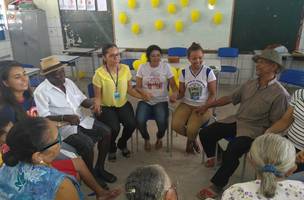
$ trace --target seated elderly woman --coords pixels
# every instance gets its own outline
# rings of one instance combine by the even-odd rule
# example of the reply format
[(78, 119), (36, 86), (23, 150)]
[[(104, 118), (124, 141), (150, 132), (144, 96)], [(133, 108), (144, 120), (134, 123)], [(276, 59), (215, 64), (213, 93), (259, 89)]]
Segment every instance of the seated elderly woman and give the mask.
[(295, 160), (296, 159), (295, 148), (291, 142), (285, 138), (274, 134), (264, 134), (264, 135), (257, 137), (252, 144), (249, 154), (249, 159), (256, 170), (258, 179), (250, 182), (236, 184), (227, 189), (223, 194), (222, 200), (234, 199), (235, 200), (240, 199), (253, 200), (257, 199), (261, 200), (265, 199), (282, 199), (297, 200), (304, 199), (304, 183), (292, 180), (284, 180), (284, 178), (288, 176), (296, 169)]
[(165, 171), (164, 168), (159, 165), (148, 165), (150, 166), (139, 167), (128, 176), (125, 184), (126, 196), (128, 200), (177, 200), (177, 193), (175, 187), (173, 186), (169, 177)]
[(0, 169), (0, 189), (1, 199), (83, 199), (83, 196), (79, 189), (79, 185), (75, 179), (48, 166), (59, 153), (60, 149), (61, 138), (54, 123), (44, 118), (30, 118), (23, 121), (17, 122), (13, 128), (10, 131), (6, 139), (7, 148), (2, 152), (4, 164)]

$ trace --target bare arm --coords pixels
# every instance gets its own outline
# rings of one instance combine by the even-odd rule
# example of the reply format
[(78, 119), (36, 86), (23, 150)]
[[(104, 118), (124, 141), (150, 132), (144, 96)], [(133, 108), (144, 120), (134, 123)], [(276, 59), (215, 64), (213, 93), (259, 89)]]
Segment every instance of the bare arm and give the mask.
[(99, 113), (100, 115), (101, 109), (101, 104), (102, 92), (102, 88), (100, 88), (94, 85), (93, 87), (94, 91), (94, 96), (95, 94), (94, 100), (93, 109), (92, 109), (94, 113), (98, 115)]
[(88, 98), (84, 100), (81, 104), (82, 107), (87, 108), (91, 108), (94, 104), (94, 103), (93, 99), (90, 99)]
[(75, 187), (69, 179), (65, 178), (62, 182), (57, 191), (55, 200), (64, 200), (68, 199), (79, 200), (79, 196), (77, 191)]
[(180, 81), (179, 84), (179, 91), (178, 98), (176, 99), (180, 99), (184, 97), (185, 93), (185, 83)]
[(210, 104), (215, 100), (216, 96), (216, 80), (213, 81), (208, 83), (208, 89), (209, 93), (208, 98), (206, 104)]
[[(202, 114), (206, 112), (209, 108), (216, 107), (224, 106), (228, 104), (232, 103), (232, 96), (224, 96), (216, 100), (209, 102), (208, 102), (204, 105), (197, 109), (196, 111), (198, 114)], [(208, 99), (209, 101), (209, 98)]]
[(280, 133), (284, 131), (292, 124), (294, 120), (293, 115), (293, 107), (291, 106), (289, 106), (287, 110), (283, 116), (268, 129), (267, 128), (266, 133)]
[(142, 95), (134, 88), (132, 87), (131, 80), (128, 81), (128, 86), (127, 93), (132, 96), (139, 99), (143, 99)]
[(136, 77), (136, 89), (138, 93), (142, 96), (145, 101), (149, 101), (153, 96), (153, 94), (146, 92), (142, 89), (142, 78), (140, 77)]
[(173, 77), (169, 79), (169, 83), (170, 87), (172, 90), (172, 94), (170, 96), (170, 102), (176, 102), (177, 99), (179, 94), (177, 86), (175, 82), (174, 77)]

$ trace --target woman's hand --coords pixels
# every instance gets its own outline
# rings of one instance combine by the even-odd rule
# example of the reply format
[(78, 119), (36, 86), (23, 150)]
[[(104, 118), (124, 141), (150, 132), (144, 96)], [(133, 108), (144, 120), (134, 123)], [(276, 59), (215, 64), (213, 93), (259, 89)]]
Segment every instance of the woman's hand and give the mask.
[(114, 190), (110, 190), (108, 191), (104, 190), (96, 195), (96, 200), (112, 200), (117, 198), (122, 192), (122, 190), (120, 189), (112, 189)]
[(177, 100), (178, 96), (178, 92), (174, 92), (169, 96), (169, 100), (171, 103), (175, 103)]
[(298, 152), (296, 156), (296, 162), (299, 163), (304, 163), (304, 150), (303, 150), (299, 152)]
[(146, 101), (150, 101), (152, 99), (153, 95), (151, 93), (147, 92), (143, 92), (142, 95), (143, 100)]
[(91, 107), (92, 112), (96, 114), (97, 115), (99, 115), (102, 111), (102, 107), (100, 101), (101, 100), (94, 99), (94, 102), (92, 108)]

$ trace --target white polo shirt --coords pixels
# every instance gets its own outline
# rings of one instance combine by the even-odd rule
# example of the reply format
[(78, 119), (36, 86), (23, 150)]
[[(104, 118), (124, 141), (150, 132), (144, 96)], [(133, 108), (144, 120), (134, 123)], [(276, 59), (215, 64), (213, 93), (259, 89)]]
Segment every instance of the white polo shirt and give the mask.
[[(38, 112), (39, 116), (43, 117), (61, 115), (78, 115), (81, 121), (87, 121), (80, 109), (81, 103), (87, 98), (80, 90), (75, 84), (74, 82), (66, 78), (64, 85), (66, 89), (66, 93), (65, 93), (57, 87), (52, 84), (46, 79), (35, 89), (34, 93), (34, 97)], [(70, 135), (77, 133), (77, 125), (67, 125), (60, 128), (60, 131), (63, 138), (64, 139)]]
[(194, 75), (190, 67), (191, 66), (184, 68), (186, 69), (182, 69), (182, 73), (180, 74), (179, 81), (185, 83), (185, 94), (183, 100), (183, 102), (189, 105), (194, 106), (200, 106), (204, 104), (205, 104), (208, 99), (209, 94), (208, 87), (208, 83), (216, 80), (216, 78), (214, 74), (212, 69), (209, 68), (205, 65), (203, 65), (197, 75)]

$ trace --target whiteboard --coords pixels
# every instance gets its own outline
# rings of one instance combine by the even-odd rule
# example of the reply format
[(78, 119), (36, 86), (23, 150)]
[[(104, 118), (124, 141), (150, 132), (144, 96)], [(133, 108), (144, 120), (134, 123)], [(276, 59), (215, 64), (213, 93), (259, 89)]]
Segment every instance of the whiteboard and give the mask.
[[(160, 4), (158, 8), (152, 8), (149, 0), (137, 0), (137, 7), (131, 10), (128, 6), (128, 0), (112, 0), (114, 14), (113, 18), (115, 38), (115, 42), (119, 47), (126, 48), (147, 48), (149, 45), (154, 44), (158, 45), (162, 48), (177, 47), (175, 46), (186, 47), (190, 46), (192, 42), (197, 42), (201, 44), (204, 49), (211, 50), (215, 50), (219, 48), (229, 46), (230, 42), (230, 38), (233, 8), (233, 0), (217, 0), (217, 4), (213, 10), (208, 9), (208, 0), (189, 0), (189, 4), (188, 7), (182, 8), (179, 0), (160, 0)], [(213, 16), (216, 11), (223, 13), (223, 22), (219, 25), (215, 25), (212, 20)], [(193, 23), (190, 16), (193, 9), (198, 9), (201, 13), (200, 21)], [(162, 31), (156, 31), (154, 28), (154, 20), (162, 19), (166, 25)], [(184, 24), (184, 28), (183, 32), (175, 32), (175, 20), (183, 20)], [(169, 2), (175, 3), (178, 12), (172, 15), (167, 12), (167, 6)], [(137, 23), (141, 26), (141, 31), (139, 35), (133, 34), (131, 30), (132, 23)], [(119, 12), (125, 12), (128, 17), (128, 23), (123, 25), (119, 21)]]

